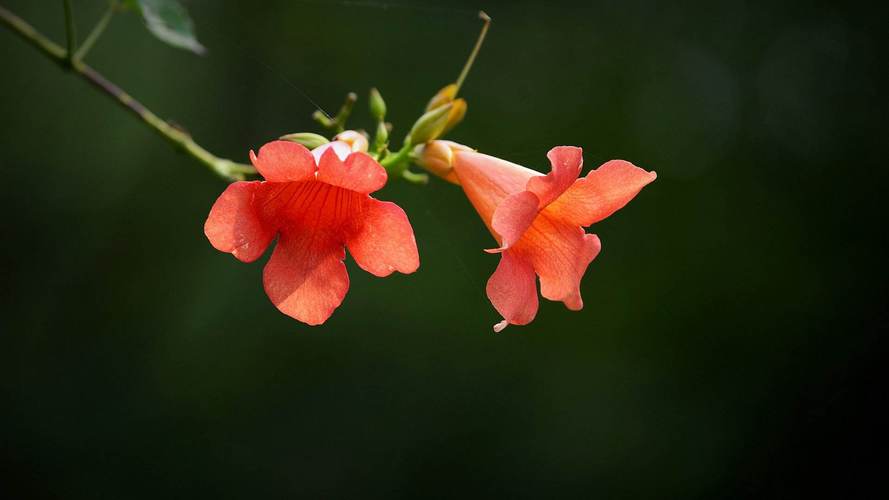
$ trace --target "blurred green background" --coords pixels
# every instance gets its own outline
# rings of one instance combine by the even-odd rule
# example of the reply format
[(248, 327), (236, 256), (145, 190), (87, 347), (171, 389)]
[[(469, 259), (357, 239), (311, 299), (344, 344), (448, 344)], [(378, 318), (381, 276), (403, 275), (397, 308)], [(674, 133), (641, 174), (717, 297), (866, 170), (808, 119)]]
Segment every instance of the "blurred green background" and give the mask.
[[(416, 231), (422, 265), (415, 275), (376, 279), (348, 262), (352, 287), (343, 305), (323, 327), (310, 328), (278, 313), (261, 290), (262, 261), (247, 266), (209, 246), (201, 226), (224, 184), (81, 81), (63, 72), (8, 31), (0, 28), (4, 70), (0, 83), (0, 207), (2, 218), (0, 341), (0, 489), (28, 498), (305, 497), (527, 497), (688, 498), (790, 496), (818, 492), (853, 497), (879, 484), (885, 461), (882, 367), (885, 344), (873, 324), (885, 323), (884, 123), (882, 70), (885, 12), (854, 3), (841, 6), (806, 2), (479, 2), (187, 1), (208, 55), (200, 57), (162, 45), (131, 14), (117, 17), (87, 60), (158, 114), (185, 126), (202, 145), (219, 155), (246, 162), (247, 151), (283, 133), (315, 130), (306, 94), (332, 113), (349, 90), (361, 96), (352, 126), (370, 128), (365, 91), (380, 87), (400, 139), (432, 93), (455, 78), (481, 26), (475, 13), (483, 7), (495, 21), (465, 90), (470, 113), (451, 138), (542, 171), (550, 146), (583, 145), (588, 169), (616, 157), (658, 172), (659, 179), (617, 215), (593, 227), (604, 247), (583, 280), (584, 310), (576, 314), (544, 300), (535, 323), (494, 335), (490, 326), (499, 319), (483, 292), (498, 259), (481, 251), (493, 242), (459, 189), (438, 181), (423, 188), (394, 181), (376, 196), (399, 202)], [(0, 1), (60, 43), (64, 41), (61, 2)], [(102, 0), (74, 1), (77, 26), (84, 35), (105, 8)]]

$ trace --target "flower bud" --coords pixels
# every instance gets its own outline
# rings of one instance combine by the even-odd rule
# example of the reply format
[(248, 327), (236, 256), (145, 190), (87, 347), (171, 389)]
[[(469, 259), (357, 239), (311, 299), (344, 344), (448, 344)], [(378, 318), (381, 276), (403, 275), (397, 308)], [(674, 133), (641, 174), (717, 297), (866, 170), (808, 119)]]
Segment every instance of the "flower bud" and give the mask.
[(463, 120), (466, 114), (468, 106), (466, 100), (462, 98), (459, 98), (452, 102), (453, 106), (449, 114), (447, 123), (440, 135), (441, 136), (445, 135)]
[(387, 111), (385, 102), (380, 93), (375, 87), (370, 90), (369, 101), (370, 112), (374, 119), (381, 123), (384, 119)]
[(294, 133), (279, 137), (283, 140), (294, 142), (301, 144), (310, 150), (320, 146), (329, 142), (328, 139), (318, 134), (312, 133)]
[(427, 105), (426, 110), (429, 111), (440, 107), (453, 101), (456, 96), (459, 87), (454, 83), (452, 83), (444, 87), (436, 93)]
[(454, 108), (452, 102), (444, 105), (427, 112), (419, 118), (412, 128), (408, 137), (411, 144), (421, 144), (438, 138), (449, 122), (451, 111)]
[(469, 147), (450, 141), (435, 140), (416, 147), (413, 152), (413, 157), (416, 164), (451, 183), (459, 184), (459, 181), (453, 169), (454, 152), (459, 151), (473, 151)]
[(352, 130), (348, 130), (338, 134), (335, 138), (335, 140), (344, 142), (348, 144), (353, 152), (367, 152), (369, 143), (367, 138), (362, 133)]
[(331, 129), (335, 127), (335, 123), (332, 117), (328, 115), (322, 109), (318, 109), (313, 112), (311, 116), (318, 124), (327, 129)]
[(389, 132), (388, 128), (384, 122), (380, 121), (378, 124), (374, 139), (374, 151), (380, 151), (387, 144)]

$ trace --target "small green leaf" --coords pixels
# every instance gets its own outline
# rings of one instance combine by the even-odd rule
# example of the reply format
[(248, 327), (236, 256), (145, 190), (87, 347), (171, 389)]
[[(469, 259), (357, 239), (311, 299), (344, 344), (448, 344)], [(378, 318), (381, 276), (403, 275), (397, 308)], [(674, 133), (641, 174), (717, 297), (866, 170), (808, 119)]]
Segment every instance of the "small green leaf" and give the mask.
[(125, 0), (123, 6), (131, 7), (140, 12), (147, 27), (157, 38), (170, 45), (190, 51), (200, 55), (206, 52), (205, 47), (197, 40), (194, 30), (194, 25), (185, 8), (178, 0)]

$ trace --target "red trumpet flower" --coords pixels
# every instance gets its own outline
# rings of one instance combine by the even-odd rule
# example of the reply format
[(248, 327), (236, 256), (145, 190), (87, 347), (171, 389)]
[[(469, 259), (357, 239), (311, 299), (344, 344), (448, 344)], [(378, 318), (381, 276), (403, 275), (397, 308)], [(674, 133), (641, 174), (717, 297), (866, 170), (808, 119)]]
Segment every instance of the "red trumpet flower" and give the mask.
[(234, 182), (222, 193), (213, 206), (205, 225), (205, 234), (216, 249), (232, 254), (242, 262), (252, 262), (261, 256), (274, 238), (278, 235), (278, 242), (264, 269), (263, 281), (266, 294), (281, 312), (310, 325), (322, 324), (342, 302), (349, 288), (349, 279), (344, 262), (346, 248), (361, 268), (374, 275), (384, 277), (395, 271), (411, 274), (419, 267), (419, 260), (413, 230), (404, 211), (394, 203), (379, 201), (368, 195), (383, 187), (387, 180), (386, 171), (373, 159), (362, 151), (367, 143), (335, 141), (310, 151), (302, 145), (284, 141), (273, 141), (263, 146), (257, 155), (250, 151), (251, 161), (265, 181)]
[(656, 179), (656, 173), (646, 171), (622, 160), (611, 160), (578, 180), (582, 165), (582, 149), (565, 146), (553, 148), (548, 154), (553, 170), (546, 175), (494, 157), (478, 153), (460, 145), (432, 143), (425, 161), (438, 166), (449, 165), (454, 170), (439, 173), (458, 182), (500, 246), (487, 252), (501, 253), (501, 261), (486, 286), (488, 298), (504, 319), (493, 327), (496, 332), (502, 331), (508, 324), (523, 325), (533, 321), (538, 308), (536, 277), (540, 278), (540, 293), (544, 298), (563, 302), (570, 310), (580, 310), (583, 306), (579, 287), (582, 276), (602, 247), (596, 234), (587, 234), (583, 228), (604, 219), (625, 205), (646, 185)]

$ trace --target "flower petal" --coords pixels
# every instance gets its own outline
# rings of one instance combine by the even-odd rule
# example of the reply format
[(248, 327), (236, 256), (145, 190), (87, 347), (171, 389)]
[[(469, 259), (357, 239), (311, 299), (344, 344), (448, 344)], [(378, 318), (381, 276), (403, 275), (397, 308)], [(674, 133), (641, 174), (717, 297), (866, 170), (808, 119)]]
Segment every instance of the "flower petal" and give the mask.
[(598, 254), (601, 248), (600, 239), (595, 235), (585, 233), (582, 228), (552, 218), (542, 212), (535, 220), (515, 249), (526, 255), (536, 273), (540, 278), (541, 295), (550, 300), (563, 301), (569, 309), (578, 310), (583, 307), (579, 286), (582, 278), (589, 264)]
[(311, 151), (316, 164), (320, 164), (321, 159), (323, 155), (327, 150), (331, 149), (334, 151), (341, 161), (345, 161), (346, 159), (352, 152), (351, 145), (345, 141), (335, 141), (324, 144), (316, 148)]
[(404, 211), (394, 203), (368, 198), (364, 209), (355, 221), (354, 231), (349, 234), (346, 244), (349, 252), (361, 268), (375, 276), (384, 277), (395, 271), (407, 274), (415, 272), (419, 265), (419, 260), (415, 238), (411, 225)]
[(486, 288), (487, 295), (493, 306), (503, 316), (504, 321), (494, 326), (495, 331), (500, 332), (507, 324), (524, 325), (530, 323), (536, 315), (538, 303), (536, 280), (532, 266), (522, 256), (511, 250), (502, 253), (500, 262), (497, 268), (488, 281)]
[(204, 226), (204, 233), (214, 247), (222, 252), (231, 253), (242, 262), (252, 262), (262, 255), (275, 234), (275, 230), (265, 225), (260, 218), (253, 201), (263, 183), (255, 182), (237, 182), (230, 184), (213, 205)]
[(371, 193), (380, 189), (386, 184), (387, 176), (385, 169), (368, 155), (361, 152), (351, 153), (344, 162), (340, 160), (333, 146), (324, 152), (319, 163), (318, 172), (318, 180), (329, 184), (360, 193)]
[(546, 207), (555, 200), (572, 185), (581, 172), (583, 161), (581, 148), (569, 146), (560, 146), (551, 149), (547, 154), (552, 166), (552, 171), (544, 176), (531, 178), (527, 184), (527, 189), (537, 195), (540, 201), (540, 208)]
[(545, 213), (573, 225), (588, 226), (604, 219), (624, 206), (637, 195), (643, 187), (656, 179), (656, 173), (646, 171), (624, 160), (612, 160), (589, 172), (587, 176), (578, 180), (557, 199), (545, 209)]
[(491, 253), (502, 251), (514, 245), (531, 225), (538, 213), (539, 199), (535, 194), (529, 191), (523, 191), (506, 198), (495, 210), (492, 220), (492, 228), (500, 237), (500, 248), (493, 250), (485, 250)]
[(251, 149), (250, 154), (251, 161), (257, 170), (268, 182), (290, 182), (306, 180), (314, 176), (316, 166), (311, 152), (303, 145), (288, 141), (272, 141), (261, 147), (258, 156)]
[(341, 243), (331, 234), (317, 228), (313, 230), (290, 230), (282, 232), (277, 245), (264, 269), (263, 278), (264, 287), (268, 296), (278, 309), (285, 314), (310, 325), (318, 325), (324, 323), (342, 302), (349, 288), (349, 278), (344, 264), (345, 250)]
[(497, 206), (510, 195), (524, 191), (529, 179), (534, 176), (541, 176), (540, 173), (501, 159), (471, 151), (454, 151), (453, 167), (460, 184), (468, 198), (487, 226), (491, 229), (492, 217)]

